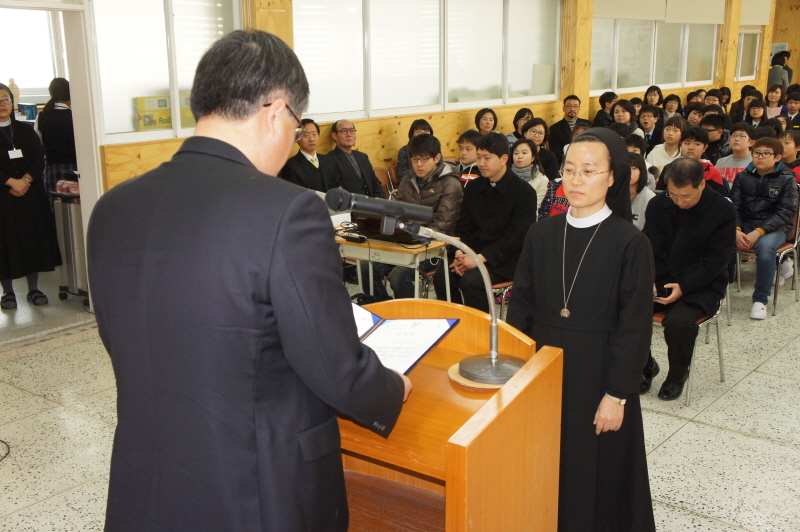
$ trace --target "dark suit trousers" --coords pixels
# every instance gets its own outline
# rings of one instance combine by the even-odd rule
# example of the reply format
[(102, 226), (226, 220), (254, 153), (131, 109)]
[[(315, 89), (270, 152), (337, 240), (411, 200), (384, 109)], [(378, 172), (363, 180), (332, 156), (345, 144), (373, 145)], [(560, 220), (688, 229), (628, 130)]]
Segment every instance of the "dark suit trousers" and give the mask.
[(666, 311), (666, 317), (662, 323), (664, 330), (664, 335), (668, 348), (669, 371), (666, 380), (672, 382), (677, 382), (685, 375), (689, 368), (696, 339), (698, 335), (699, 327), (695, 322), (706, 316), (706, 312), (698, 305), (687, 303), (682, 298), (666, 306), (654, 302), (654, 312)]
[[(483, 280), (478, 268), (474, 268), (461, 276), (452, 272), (448, 272), (450, 276), (451, 302), (461, 304), (489, 313), (489, 305)], [(438, 300), (446, 301), (446, 294), (445, 271), (444, 265), (441, 263), (434, 276), (434, 286)], [(492, 285), (511, 280), (488, 271)]]

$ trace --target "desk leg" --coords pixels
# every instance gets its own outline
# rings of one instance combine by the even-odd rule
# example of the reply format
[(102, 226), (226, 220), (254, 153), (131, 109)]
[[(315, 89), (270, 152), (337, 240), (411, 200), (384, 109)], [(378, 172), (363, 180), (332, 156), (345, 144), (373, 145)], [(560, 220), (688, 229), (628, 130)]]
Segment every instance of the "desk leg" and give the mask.
[(446, 248), (442, 248), (445, 249), (442, 260), (444, 267), (445, 276), (446, 292), (446, 298), (448, 302), (451, 302), (450, 281), (449, 271), (449, 267), (447, 255)]
[(419, 265), (420, 267), (419, 253), (415, 257), (415, 272), (416, 278), (414, 284), (414, 298), (419, 298), (420, 294), (420, 270)]
[(361, 293), (364, 293), (363, 281), (362, 277), (361, 266), (361, 260), (356, 258), (357, 277), (359, 288)]
[(374, 291), (374, 280), (373, 278), (374, 274), (371, 261), (372, 260), (368, 261), (369, 277), (369, 295), (374, 296), (373, 289)]

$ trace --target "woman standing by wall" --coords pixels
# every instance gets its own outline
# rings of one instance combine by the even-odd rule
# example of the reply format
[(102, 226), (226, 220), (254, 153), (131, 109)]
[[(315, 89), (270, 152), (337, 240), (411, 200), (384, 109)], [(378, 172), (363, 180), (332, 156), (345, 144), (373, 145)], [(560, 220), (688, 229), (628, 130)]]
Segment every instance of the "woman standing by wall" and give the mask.
[(36, 127), (42, 140), (46, 158), (46, 166), (44, 176), (44, 184), (47, 191), (55, 191), (56, 183), (66, 175), (77, 170), (77, 164), (71, 105), (69, 82), (63, 78), (54, 78), (49, 86), (50, 99), (37, 117)]

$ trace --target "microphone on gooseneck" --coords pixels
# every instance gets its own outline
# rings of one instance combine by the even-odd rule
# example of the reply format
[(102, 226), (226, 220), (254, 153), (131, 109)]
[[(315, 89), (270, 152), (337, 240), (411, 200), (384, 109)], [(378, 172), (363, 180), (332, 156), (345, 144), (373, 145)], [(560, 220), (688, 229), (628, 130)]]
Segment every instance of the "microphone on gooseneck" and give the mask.
[(369, 214), (392, 218), (408, 222), (424, 224), (430, 223), (433, 219), (433, 211), (431, 207), (418, 205), (397, 201), (391, 201), (357, 194), (353, 194), (342, 188), (336, 188), (328, 191), (325, 196), (325, 202), (329, 209), (339, 212), (344, 212), (348, 211), (365, 214)]

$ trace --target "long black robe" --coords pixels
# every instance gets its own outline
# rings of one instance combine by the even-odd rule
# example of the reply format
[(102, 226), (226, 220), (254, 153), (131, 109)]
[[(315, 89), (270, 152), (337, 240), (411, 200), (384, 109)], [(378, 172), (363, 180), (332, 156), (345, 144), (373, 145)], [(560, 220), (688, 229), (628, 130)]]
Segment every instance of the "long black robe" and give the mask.
[[(562, 253), (566, 214), (545, 219), (534, 225), (527, 235), (514, 280), (514, 288), (508, 312), (508, 323), (529, 335), (539, 344), (564, 348), (564, 362), (559, 502), (559, 532), (646, 532), (655, 530), (647, 467), (642, 417), (638, 391), (642, 370), (648, 358), (652, 326), (653, 261), (649, 240), (630, 223), (613, 214), (604, 220), (586, 254), (569, 301), (570, 318), (558, 315), (563, 306), (562, 275)], [(628, 399), (621, 429), (596, 435), (593, 419), (605, 392)], [(570, 226), (567, 234), (565, 278), (568, 292), (583, 253), (597, 226), (578, 228)]]
[[(48, 195), (41, 180), (44, 169), (44, 152), (39, 137), (29, 124), (13, 121), (11, 125), (0, 129), (0, 199), (0, 279), (14, 279), (38, 272), (51, 271), (62, 263), (58, 245), (54, 216), (51, 211)], [(10, 194), (11, 187), (5, 184), (9, 178), (22, 178), (27, 171), (33, 179), (32, 184), (24, 196), (18, 198)], [(11, 136), (14, 142), (13, 146), (22, 151), (22, 158), (11, 159), (8, 152), (12, 149)]]

